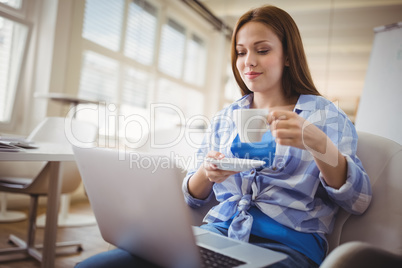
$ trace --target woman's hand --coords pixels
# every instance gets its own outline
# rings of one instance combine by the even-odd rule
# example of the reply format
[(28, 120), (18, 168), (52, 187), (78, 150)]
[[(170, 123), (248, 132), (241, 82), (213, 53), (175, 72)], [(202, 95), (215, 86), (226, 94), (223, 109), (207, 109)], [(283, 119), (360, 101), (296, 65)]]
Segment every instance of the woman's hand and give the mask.
[(346, 159), (340, 152), (337, 147), (329, 138), (325, 133), (313, 124), (309, 122), (295, 113), (290, 111), (272, 111), (268, 117), (272, 134), (276, 139), (277, 143), (282, 145), (291, 146), (298, 148), (307, 150), (311, 153), (327, 184), (332, 187), (338, 189), (346, 182), (347, 164)]
[[(204, 162), (204, 164), (199, 168), (204, 168), (206, 178), (211, 182), (216, 183), (221, 183), (227, 179), (230, 176), (234, 174), (238, 173), (238, 171), (234, 171), (222, 170), (218, 169), (216, 165), (212, 164), (213, 163)], [(222, 153), (214, 151), (209, 151), (206, 157), (213, 158), (219, 160), (223, 159), (225, 157)]]
[(288, 111), (272, 111), (268, 117), (268, 121), (273, 135), (276, 139), (277, 143), (282, 145), (295, 147), (301, 149), (306, 149), (310, 151), (315, 151), (321, 153), (325, 153), (325, 149), (327, 144), (327, 135), (317, 127), (294, 112)]
[[(220, 170), (212, 163), (204, 162), (199, 168), (195, 174), (189, 179), (188, 184), (188, 189), (190, 194), (194, 197), (200, 199), (204, 199), (208, 197), (212, 189), (213, 183), (220, 183), (226, 180), (230, 176), (239, 172)], [(222, 159), (225, 157), (222, 153), (214, 151), (210, 151), (206, 156), (211, 158), (218, 159)]]

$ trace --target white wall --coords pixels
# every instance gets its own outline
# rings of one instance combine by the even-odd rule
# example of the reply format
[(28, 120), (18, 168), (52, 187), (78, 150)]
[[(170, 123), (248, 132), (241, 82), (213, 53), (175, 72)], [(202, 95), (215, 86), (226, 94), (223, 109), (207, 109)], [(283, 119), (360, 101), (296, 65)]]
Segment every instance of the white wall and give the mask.
[(402, 21), (398, 26), (389, 29), (384, 27), (377, 28), (365, 81), (365, 83), (356, 119), (356, 128), (360, 131), (368, 132), (388, 138), (402, 144), (402, 123), (401, 112), (402, 90)]

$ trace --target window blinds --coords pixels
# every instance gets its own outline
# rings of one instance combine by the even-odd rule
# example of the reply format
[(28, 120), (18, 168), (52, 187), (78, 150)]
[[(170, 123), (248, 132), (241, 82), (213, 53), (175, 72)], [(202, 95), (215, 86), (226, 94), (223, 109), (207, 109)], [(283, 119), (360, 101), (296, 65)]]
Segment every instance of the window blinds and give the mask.
[(0, 0), (0, 3), (7, 5), (16, 9), (21, 9), (22, 5), (22, 0)]
[[(187, 113), (202, 113), (203, 107), (203, 95), (190, 86), (202, 86), (205, 76), (206, 52), (204, 40), (195, 33), (191, 32), (178, 21), (169, 17), (161, 27), (159, 19), (161, 10), (146, 0), (117, 0), (113, 1), (97, 0), (86, 0), (82, 37), (84, 42), (80, 82), (79, 96), (108, 102), (115, 101), (120, 112), (131, 111), (130, 107), (147, 108), (149, 103), (161, 101), (172, 103)], [(157, 34), (159, 28), (161, 29), (159, 47), (156, 47)], [(188, 100), (196, 100), (197, 105), (188, 104)], [(160, 72), (155, 72), (154, 65)], [(172, 87), (178, 89), (172, 91)]]
[(117, 61), (91, 51), (85, 51), (83, 55), (80, 86), (79, 97), (87, 99), (94, 99), (105, 102), (113, 102), (117, 101), (117, 92), (119, 64)]
[(153, 61), (156, 34), (157, 24), (157, 9), (145, 1), (135, 0), (130, 4), (127, 26), (127, 29), (124, 53), (129, 57), (145, 65), (151, 65)]
[(185, 65), (184, 80), (189, 83), (196, 84), (194, 85), (202, 86), (204, 82), (205, 76), (206, 56), (206, 52), (205, 48), (204, 41), (193, 33), (191, 39), (189, 39), (187, 47), (186, 63)]
[(123, 22), (124, 0), (115, 0), (111, 1), (107, 0), (87, 0), (85, 6), (85, 11), (82, 37), (86, 39), (105, 47), (114, 51), (118, 51), (120, 47), (121, 34)]
[[(15, 102), (15, 98), (18, 88), (19, 81), (21, 81), (21, 72), (28, 45), (29, 27), (21, 21), (10, 16), (5, 13), (0, 12), (0, 122), (5, 123), (10, 122)], [(21, 1), (3, 1), (3, 3), (8, 4), (13, 7), (21, 7)]]
[(157, 26), (157, 8), (144, 0), (134, 0), (129, 3), (129, 8), (126, 18), (124, 12), (125, 0), (110, 1), (86, 0), (82, 37), (112, 51), (106, 54), (95, 46), (89, 45), (83, 54), (79, 95), (81, 97), (109, 102), (113, 101), (119, 103), (145, 108), (147, 104), (150, 87), (150, 74), (137, 65), (130, 65), (129, 58), (143, 65), (152, 65), (154, 58), (155, 43)]
[(186, 39), (185, 32), (185, 28), (176, 22), (172, 19), (168, 19), (167, 23), (163, 26), (161, 39), (161, 43), (159, 65), (159, 70), (164, 73), (176, 78), (180, 78), (181, 76), (183, 67), (185, 43)]
[(124, 71), (124, 77), (123, 94), (122, 101), (124, 104), (137, 106), (142, 108), (146, 108), (149, 88), (151, 87), (151, 80), (150, 75), (146, 72), (129, 67), (126, 67)]

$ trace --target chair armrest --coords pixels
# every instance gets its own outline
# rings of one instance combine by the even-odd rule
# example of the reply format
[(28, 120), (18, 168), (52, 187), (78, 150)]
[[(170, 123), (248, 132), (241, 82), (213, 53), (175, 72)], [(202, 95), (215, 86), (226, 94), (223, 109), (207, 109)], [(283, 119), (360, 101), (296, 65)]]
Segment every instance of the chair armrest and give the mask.
[(351, 242), (348, 242), (341, 245), (334, 249), (326, 258), (320, 267), (321, 268), (348, 268), (363, 267), (367, 268), (371, 267), (375, 268), (390, 267), (402, 267), (402, 255), (397, 255), (380, 248), (374, 246), (368, 243), (362, 242), (355, 241)]

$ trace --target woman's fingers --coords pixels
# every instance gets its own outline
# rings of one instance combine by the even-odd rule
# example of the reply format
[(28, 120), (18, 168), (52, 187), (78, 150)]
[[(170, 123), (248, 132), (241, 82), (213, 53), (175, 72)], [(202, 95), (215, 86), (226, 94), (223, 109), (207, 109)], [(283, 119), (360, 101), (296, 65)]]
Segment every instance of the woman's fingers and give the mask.
[[(204, 165), (205, 173), (207, 177), (211, 182), (220, 183), (227, 179), (230, 176), (234, 174), (239, 173), (238, 172), (223, 170), (218, 169), (216, 165), (208, 162), (204, 160)], [(222, 153), (215, 151), (211, 151), (207, 153), (206, 157), (213, 158), (219, 160), (224, 158), (225, 157)]]
[(303, 125), (306, 120), (296, 114), (296, 113), (288, 111), (273, 111), (270, 116), (271, 116), (271, 128), (272, 134), (275, 138), (277, 143), (283, 145), (287, 146), (291, 146), (299, 148), (304, 149), (303, 140)]
[(294, 121), (294, 115), (295, 113), (287, 111), (272, 111), (270, 115), (270, 128), (274, 137), (278, 139), (278, 135), (283, 135), (287, 133), (287, 131), (281, 131), (283, 130), (287, 130), (297, 128), (297, 124)]
[[(225, 157), (222, 153), (215, 151), (209, 151), (206, 156), (208, 158), (218, 159), (223, 159)], [(210, 171), (217, 170), (217, 166), (213, 164), (206, 161), (204, 161), (204, 169), (208, 171)]]
[(220, 183), (224, 181), (230, 176), (235, 174), (239, 172), (222, 170), (216, 169), (218, 170), (208, 171), (206, 173), (208, 178), (211, 182)]
[(221, 153), (216, 151), (209, 151), (206, 156), (207, 157), (213, 158), (216, 159), (223, 159), (225, 157), (224, 154)]

